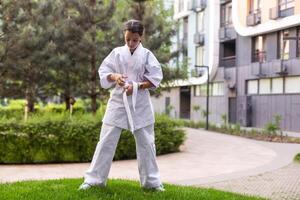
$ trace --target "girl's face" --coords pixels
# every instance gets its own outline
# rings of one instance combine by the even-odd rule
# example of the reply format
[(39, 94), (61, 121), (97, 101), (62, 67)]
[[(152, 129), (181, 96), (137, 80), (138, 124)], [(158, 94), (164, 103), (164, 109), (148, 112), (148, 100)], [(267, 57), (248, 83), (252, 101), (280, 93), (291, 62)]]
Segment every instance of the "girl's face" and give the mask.
[(132, 53), (135, 50), (139, 44), (141, 40), (141, 36), (137, 33), (133, 33), (127, 30), (126, 30), (124, 35), (125, 41), (125, 42), (129, 48)]

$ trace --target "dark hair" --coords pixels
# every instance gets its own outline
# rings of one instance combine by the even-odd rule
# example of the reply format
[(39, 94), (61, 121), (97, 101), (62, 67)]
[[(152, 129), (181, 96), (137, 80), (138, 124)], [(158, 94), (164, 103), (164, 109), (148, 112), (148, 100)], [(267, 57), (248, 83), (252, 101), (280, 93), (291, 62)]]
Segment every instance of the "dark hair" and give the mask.
[(125, 22), (124, 27), (124, 31), (129, 31), (133, 33), (137, 33), (141, 36), (143, 35), (144, 27), (142, 23), (138, 20), (130, 19), (132, 20), (127, 20), (129, 21)]

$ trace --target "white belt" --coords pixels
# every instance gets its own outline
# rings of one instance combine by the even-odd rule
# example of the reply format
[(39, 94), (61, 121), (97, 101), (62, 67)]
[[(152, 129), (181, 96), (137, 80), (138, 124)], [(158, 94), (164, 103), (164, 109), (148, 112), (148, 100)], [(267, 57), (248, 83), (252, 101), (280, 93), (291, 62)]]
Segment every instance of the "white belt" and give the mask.
[[(123, 100), (124, 104), (128, 119), (130, 127), (130, 130), (133, 134), (134, 130), (134, 124), (132, 115), (128, 101), (128, 97), (125, 90), (123, 93)], [(138, 88), (138, 83), (137, 83), (133, 81), (130, 81), (126, 82), (125, 86), (129, 84), (132, 84), (133, 86), (132, 99), (133, 111), (135, 112), (136, 101)]]

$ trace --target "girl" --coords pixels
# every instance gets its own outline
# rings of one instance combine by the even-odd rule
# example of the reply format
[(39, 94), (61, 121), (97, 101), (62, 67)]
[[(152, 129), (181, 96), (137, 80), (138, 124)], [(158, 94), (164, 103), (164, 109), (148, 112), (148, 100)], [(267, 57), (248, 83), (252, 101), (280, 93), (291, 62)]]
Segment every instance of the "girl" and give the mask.
[(101, 86), (106, 89), (113, 88), (103, 120), (103, 124), (101, 129), (100, 140), (97, 145), (90, 167), (86, 172), (84, 183), (78, 188), (82, 190), (88, 189), (93, 186), (105, 187), (107, 179), (115, 151), (122, 129), (130, 129), (135, 138), (139, 173), (141, 186), (145, 188), (151, 188), (160, 191), (164, 191), (160, 178), (159, 172), (156, 160), (156, 156), (154, 130), (154, 114), (148, 89), (158, 87), (163, 76), (161, 68), (159, 63), (153, 54), (147, 49), (142, 46), (141, 39), (143, 34), (144, 28), (140, 21), (136, 20), (130, 20), (125, 23), (124, 36), (126, 45), (115, 48), (104, 60), (99, 69), (100, 81)]

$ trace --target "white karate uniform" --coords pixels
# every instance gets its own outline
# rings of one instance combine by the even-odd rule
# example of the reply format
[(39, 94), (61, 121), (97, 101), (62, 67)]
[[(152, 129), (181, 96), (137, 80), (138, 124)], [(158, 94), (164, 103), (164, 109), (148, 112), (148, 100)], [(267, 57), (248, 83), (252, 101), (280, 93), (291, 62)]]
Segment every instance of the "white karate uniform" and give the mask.
[[(90, 168), (86, 171), (85, 178), (85, 183), (93, 185), (105, 185), (109, 172), (115, 151), (122, 129), (127, 129), (131, 130), (135, 138), (138, 164), (141, 186), (148, 188), (155, 188), (161, 185), (158, 167), (156, 161), (156, 155), (154, 133), (154, 113), (148, 89), (137, 91), (136, 87), (137, 83), (148, 79), (156, 89), (162, 79), (162, 71), (159, 63), (153, 54), (140, 43), (132, 55), (127, 45), (115, 48), (104, 60), (99, 69), (100, 83), (103, 88), (113, 88), (108, 102), (106, 111), (103, 120), (103, 124), (101, 129), (100, 140), (97, 145)], [(107, 81), (107, 76), (113, 73), (118, 73), (128, 75), (126, 81), (133, 83), (135, 87), (133, 95), (127, 96), (124, 92), (124, 88), (119, 86), (113, 82)]]

